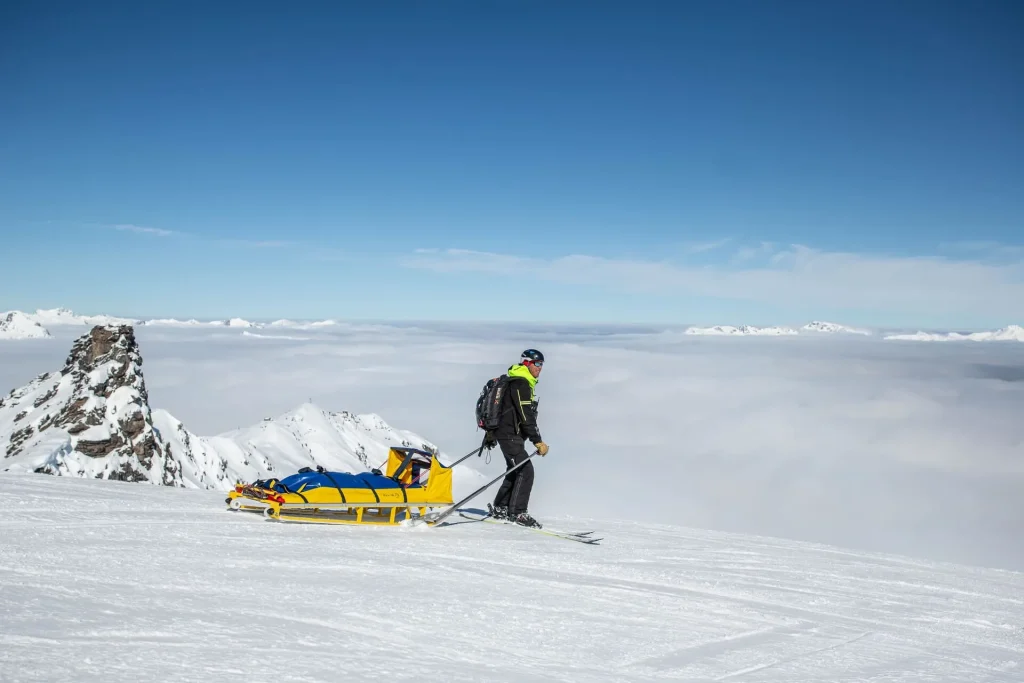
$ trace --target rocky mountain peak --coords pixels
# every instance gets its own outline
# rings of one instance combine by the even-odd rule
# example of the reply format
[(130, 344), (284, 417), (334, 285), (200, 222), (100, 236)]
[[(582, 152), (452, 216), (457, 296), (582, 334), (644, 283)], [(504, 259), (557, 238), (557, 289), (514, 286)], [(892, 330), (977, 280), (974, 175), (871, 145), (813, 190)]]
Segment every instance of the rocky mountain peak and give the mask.
[[(0, 434), (11, 423), (11, 436), (4, 455), (8, 459), (43, 444), (60, 442), (60, 453), (49, 455), (37, 471), (133, 481), (154, 480), (173, 485), (180, 469), (175, 461), (165, 457), (166, 453), (154, 428), (142, 368), (142, 360), (132, 327), (128, 325), (103, 325), (94, 327), (76, 340), (62, 371), (42, 375), (23, 387), (14, 390), (0, 405)], [(83, 459), (74, 454), (89, 456)]]
[(145, 403), (149, 401), (141, 371), (142, 359), (135, 337), (133, 327), (129, 325), (94, 326), (90, 331), (75, 341), (61, 374), (74, 376), (79, 383), (88, 382), (90, 374), (104, 375), (104, 379), (93, 386), (94, 392), (107, 398), (120, 387), (131, 386), (137, 390)]

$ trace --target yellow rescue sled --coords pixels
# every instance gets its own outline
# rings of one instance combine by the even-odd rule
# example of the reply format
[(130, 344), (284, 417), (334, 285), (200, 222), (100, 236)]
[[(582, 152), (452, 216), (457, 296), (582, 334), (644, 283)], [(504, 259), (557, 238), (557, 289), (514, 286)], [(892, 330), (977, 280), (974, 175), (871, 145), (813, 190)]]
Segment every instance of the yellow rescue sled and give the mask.
[(453, 503), (452, 490), (452, 466), (442, 466), (434, 453), (407, 447), (393, 447), (389, 450), (385, 472), (377, 470), (355, 474), (344, 472), (330, 472), (321, 467), (303, 468), (297, 473), (281, 479), (263, 479), (250, 484), (238, 484), (225, 500), (229, 510), (260, 512), (269, 519), (277, 521), (336, 524), (396, 525), (415, 516), (422, 519), (430, 508), (449, 506)]

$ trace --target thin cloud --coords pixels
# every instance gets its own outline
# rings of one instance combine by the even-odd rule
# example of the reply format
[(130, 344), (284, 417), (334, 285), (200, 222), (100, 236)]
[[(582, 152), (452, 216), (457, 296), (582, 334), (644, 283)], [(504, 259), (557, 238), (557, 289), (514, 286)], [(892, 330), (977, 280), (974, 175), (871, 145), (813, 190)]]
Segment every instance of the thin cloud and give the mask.
[(116, 230), (141, 234), (152, 235), (160, 237), (167, 237), (180, 234), (174, 231), (158, 228), (148, 227), (131, 224), (118, 224), (111, 227)]
[(720, 249), (726, 246), (732, 241), (731, 238), (726, 238), (715, 241), (697, 242), (684, 244), (683, 248), (687, 253), (696, 254)]
[(297, 245), (297, 242), (285, 240), (258, 240), (236, 239), (222, 239), (217, 242), (224, 246), (244, 248), (265, 249), (270, 249), (289, 248)]
[(298, 242), (287, 240), (262, 240), (221, 238), (194, 233), (188, 233), (179, 231), (129, 224), (116, 224), (109, 227), (119, 231), (148, 235), (159, 237), (184, 236), (206, 242), (214, 243), (225, 247), (247, 249), (280, 249), (298, 246)]
[(972, 241), (945, 242), (938, 245), (941, 251), (962, 256), (966, 255), (971, 258), (989, 263), (1009, 263), (1024, 260), (1024, 245), (1011, 245), (985, 240)]
[(1017, 259), (996, 263), (983, 259), (954, 259), (937, 256), (908, 257), (845, 252), (831, 252), (798, 245), (780, 248), (767, 244), (738, 251), (732, 262), (720, 265), (696, 265), (666, 261), (651, 261), (572, 255), (549, 259), (457, 249), (430, 252), (421, 250), (403, 259), (404, 266), (443, 273), (478, 272), (529, 273), (539, 280), (607, 288), (629, 292), (684, 296), (694, 295), (797, 306), (821, 306), (916, 314), (988, 314), (1014, 319), (1024, 316), (1024, 259)]

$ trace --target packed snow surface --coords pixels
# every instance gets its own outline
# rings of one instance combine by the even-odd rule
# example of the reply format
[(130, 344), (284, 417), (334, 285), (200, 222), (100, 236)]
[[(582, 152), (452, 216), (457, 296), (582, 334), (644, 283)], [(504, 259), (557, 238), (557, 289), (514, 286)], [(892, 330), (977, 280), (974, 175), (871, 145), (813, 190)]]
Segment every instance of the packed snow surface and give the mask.
[(968, 333), (960, 333), (954, 332), (942, 334), (936, 333), (928, 333), (920, 331), (913, 334), (905, 334), (887, 335), (884, 339), (891, 340), (920, 341), (1017, 341), (1024, 342), (1024, 327), (1017, 325), (1010, 325), (999, 330)]
[(6, 681), (338, 681), (742, 681), (746, 682), (925, 681), (1019, 682), (1024, 678), (1024, 575), (766, 538), (716, 533), (674, 526), (574, 519), (544, 519), (552, 526), (597, 530), (603, 541), (590, 547), (509, 526), (469, 522), (453, 514), (450, 527), (367, 528), (276, 523), (250, 513), (226, 512), (221, 493), (39, 475), (1, 474), (0, 493), (9, 504), (0, 525), (4, 542), (0, 565), (0, 678)]
[(13, 311), (5, 314), (0, 314), (0, 340), (32, 339), (47, 338), (53, 336), (43, 326), (28, 316), (18, 311)]

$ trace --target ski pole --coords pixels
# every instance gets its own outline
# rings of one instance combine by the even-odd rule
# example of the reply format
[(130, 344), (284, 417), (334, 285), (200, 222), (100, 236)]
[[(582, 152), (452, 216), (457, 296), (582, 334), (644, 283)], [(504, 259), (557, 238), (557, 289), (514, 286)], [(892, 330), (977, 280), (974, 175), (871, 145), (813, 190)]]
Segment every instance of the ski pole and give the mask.
[(513, 471), (522, 466), (538, 453), (535, 451), (525, 459), (511, 468), (500, 474), (489, 482), (483, 485), (468, 496), (439, 513), (428, 513), (422, 517), (427, 523), (432, 525), (444, 519), (499, 480), (503, 478)]
[(462, 457), (447, 467), (451, 468), (474, 455), (479, 455), (485, 447), (487, 439), (485, 434), (484, 440), (478, 448), (472, 451), (466, 455)]

